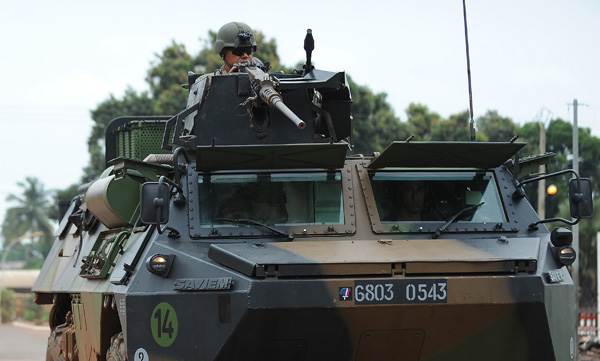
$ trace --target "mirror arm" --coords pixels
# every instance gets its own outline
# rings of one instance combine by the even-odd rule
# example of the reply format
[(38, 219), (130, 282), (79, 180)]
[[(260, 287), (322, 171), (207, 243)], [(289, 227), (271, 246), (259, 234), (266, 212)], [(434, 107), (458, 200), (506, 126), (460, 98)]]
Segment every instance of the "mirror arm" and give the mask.
[(524, 197), (524, 192), (521, 187), (526, 184), (549, 178), (568, 173), (572, 173), (576, 177), (577, 181), (577, 190), (576, 197), (579, 199), (576, 201), (578, 209), (578, 216), (574, 219), (570, 221), (566, 219), (558, 217), (541, 220), (531, 223), (528, 227), (529, 230), (533, 230), (537, 229), (537, 225), (543, 223), (547, 223), (557, 221), (563, 222), (569, 225), (574, 225), (578, 224), (581, 219), (582, 208), (581, 201), (583, 198), (581, 191), (581, 182), (579, 174), (575, 170), (571, 169), (566, 169), (568, 170), (564, 170), (528, 179), (520, 182), (516, 185), (517, 189), (513, 194), (511, 198), (520, 198)]
[[(173, 153), (174, 176), (174, 178), (175, 182), (179, 183), (181, 175), (180, 174), (179, 162), (178, 161), (180, 153), (184, 156), (187, 165), (191, 162), (190, 158), (186, 151), (183, 147), (178, 147)], [(181, 193), (181, 189), (179, 186), (178, 188)]]
[(531, 223), (528, 227), (529, 230), (533, 230), (537, 229), (537, 225), (542, 223), (546, 223), (558, 221), (563, 222), (569, 225), (573, 225), (578, 224), (581, 219), (581, 215), (570, 221), (566, 219), (558, 217), (541, 220)]
[(519, 182), (515, 185), (516, 189), (512, 196), (513, 199), (520, 199), (525, 197), (525, 193), (522, 188), (523, 185), (534, 182), (564, 174), (569, 173), (573, 173), (577, 180), (577, 190), (578, 194), (581, 194), (581, 183), (579, 174), (575, 170), (571, 169), (566, 169), (568, 170), (563, 170), (540, 176), (528, 179)]
[[(180, 232), (173, 228), (166, 225), (163, 229), (161, 226), (162, 221), (161, 217), (162, 209), (164, 206), (168, 207), (168, 203), (169, 199), (166, 200), (162, 198), (156, 197), (153, 201), (157, 213), (156, 222), (157, 226), (157, 230), (159, 234), (163, 234), (166, 229), (170, 231), (168, 236), (177, 238), (180, 236)], [(159, 190), (164, 182), (165, 182), (174, 187), (178, 190), (178, 193), (182, 194), (183, 192), (182, 188), (177, 184), (164, 176), (160, 176), (158, 184), (158, 188)], [(169, 196), (173, 188), (169, 188)]]
[[(174, 183), (167, 179), (167, 182), (177, 188), (178, 192), (176, 198), (175, 196), (174, 203), (177, 205), (182, 205), (186, 203), (186, 199), (183, 194), (183, 190), (179, 185), (181, 177), (181, 172), (184, 167), (191, 162), (188, 154), (183, 147), (179, 147), (173, 152), (174, 176)], [(178, 161), (180, 153), (184, 156), (186, 163), (185, 165), (180, 165)]]
[(573, 173), (577, 179), (577, 190), (579, 194), (581, 191), (580, 177), (579, 175), (575, 170), (571, 169), (570, 169), (559, 171), (552, 173), (532, 178), (519, 182), (515, 187), (520, 188), (522, 185), (541, 180), (568, 173)]

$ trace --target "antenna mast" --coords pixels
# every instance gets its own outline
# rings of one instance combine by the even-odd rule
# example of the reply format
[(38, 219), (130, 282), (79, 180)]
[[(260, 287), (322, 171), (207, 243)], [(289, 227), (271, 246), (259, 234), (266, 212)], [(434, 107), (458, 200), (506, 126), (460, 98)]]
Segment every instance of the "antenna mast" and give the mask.
[(469, 94), (469, 100), (470, 122), (470, 135), (471, 141), (476, 141), (474, 122), (474, 117), (472, 97), (472, 84), (471, 80), (470, 59), (469, 53), (468, 32), (467, 25), (466, 4), (466, 0), (463, 0), (463, 13), (465, 32), (466, 55), (467, 61), (468, 88)]

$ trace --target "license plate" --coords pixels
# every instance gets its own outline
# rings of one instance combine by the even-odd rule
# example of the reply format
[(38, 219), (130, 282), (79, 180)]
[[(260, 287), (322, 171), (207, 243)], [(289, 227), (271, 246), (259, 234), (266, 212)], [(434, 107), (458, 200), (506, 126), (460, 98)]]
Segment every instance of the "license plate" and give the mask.
[(424, 304), (447, 303), (447, 281), (444, 279), (411, 280), (405, 279), (396, 279), (394, 280), (367, 280), (355, 281), (354, 286), (354, 300), (356, 305), (389, 304)]

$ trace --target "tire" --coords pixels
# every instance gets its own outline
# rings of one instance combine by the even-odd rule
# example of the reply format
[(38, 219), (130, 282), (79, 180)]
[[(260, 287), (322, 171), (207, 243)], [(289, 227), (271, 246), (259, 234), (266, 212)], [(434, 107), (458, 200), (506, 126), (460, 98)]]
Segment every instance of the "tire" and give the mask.
[(111, 344), (106, 354), (106, 361), (127, 361), (126, 348), (122, 331), (111, 338)]
[[(76, 340), (74, 336), (75, 332), (72, 318), (72, 314), (69, 310), (66, 317), (66, 322), (53, 328), (48, 339), (48, 343), (46, 355), (46, 361), (78, 361), (78, 352)], [(72, 340), (72, 350), (63, 350), (63, 340), (66, 336), (66, 340)], [(71, 351), (68, 355), (68, 351)]]
[(62, 329), (57, 332), (57, 328), (54, 328), (51, 333), (48, 339), (48, 343), (46, 355), (46, 361), (64, 361), (64, 359), (61, 347), (62, 339)]

